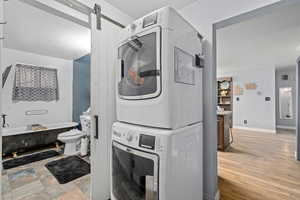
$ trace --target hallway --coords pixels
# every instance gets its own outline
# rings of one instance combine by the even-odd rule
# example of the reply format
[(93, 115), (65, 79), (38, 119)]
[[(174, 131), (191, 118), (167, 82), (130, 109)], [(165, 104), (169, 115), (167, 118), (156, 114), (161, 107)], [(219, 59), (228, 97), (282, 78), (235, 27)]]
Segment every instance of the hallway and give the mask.
[(219, 186), (221, 194), (221, 200), (296, 200), (300, 199), (300, 162), (295, 161), (295, 135), (290, 133), (282, 132), (276, 135), (271, 133), (253, 132), (241, 130), (233, 130), (234, 141), (229, 152), (218, 152), (219, 166), (218, 165), (219, 176)]

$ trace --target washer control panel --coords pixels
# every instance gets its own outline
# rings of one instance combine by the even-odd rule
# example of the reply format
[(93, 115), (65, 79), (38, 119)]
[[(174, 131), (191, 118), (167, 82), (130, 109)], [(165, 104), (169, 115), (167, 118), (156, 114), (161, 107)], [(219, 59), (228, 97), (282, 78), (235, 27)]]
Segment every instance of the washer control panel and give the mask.
[(137, 134), (132, 131), (122, 131), (124, 132), (114, 130), (113, 133), (113, 139), (126, 145), (134, 146), (138, 146), (139, 136), (139, 134)]
[(159, 138), (155, 136), (142, 133), (143, 132), (128, 130), (129, 131), (124, 131), (114, 130), (113, 133), (113, 140), (114, 140), (123, 144), (129, 146), (142, 149), (155, 151), (156, 149), (157, 142), (156, 142)]
[(139, 140), (139, 147), (140, 147), (148, 149), (155, 150), (155, 136), (153, 136), (141, 134)]

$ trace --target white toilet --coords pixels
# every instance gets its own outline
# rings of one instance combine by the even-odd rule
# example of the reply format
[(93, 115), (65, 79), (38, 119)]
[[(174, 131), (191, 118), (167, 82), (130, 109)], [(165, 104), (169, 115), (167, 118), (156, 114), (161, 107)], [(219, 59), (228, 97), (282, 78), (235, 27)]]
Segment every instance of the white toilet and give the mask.
[(82, 131), (78, 130), (79, 129), (74, 129), (67, 132), (62, 133), (58, 135), (58, 140), (64, 143), (65, 143), (64, 154), (65, 155), (75, 155), (80, 153), (81, 145), (81, 138), (90, 136), (90, 117), (88, 112), (85, 112), (84, 114), (80, 116), (81, 125), (82, 127)]

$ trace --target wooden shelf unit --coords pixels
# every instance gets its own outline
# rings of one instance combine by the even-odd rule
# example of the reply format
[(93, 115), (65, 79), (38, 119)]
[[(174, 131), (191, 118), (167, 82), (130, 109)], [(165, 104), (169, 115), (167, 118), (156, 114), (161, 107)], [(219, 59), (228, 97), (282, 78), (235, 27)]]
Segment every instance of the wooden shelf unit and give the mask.
[[(233, 82), (231, 77), (221, 77), (223, 78), (218, 78), (217, 83), (218, 91), (217, 89), (218, 106), (224, 109), (224, 111), (229, 111), (233, 111)], [(218, 150), (222, 151), (226, 151), (230, 145), (230, 130), (233, 126), (233, 113), (231, 112), (231, 114), (227, 114), (223, 115), (222, 114), (218, 114)], [(229, 83), (229, 88), (227, 89), (221, 89), (221, 85), (224, 81)]]
[[(233, 85), (232, 78), (230, 77), (221, 77), (223, 78), (218, 78), (217, 82), (218, 92), (217, 96), (218, 100), (218, 106), (222, 108), (226, 111), (232, 111), (233, 107), (233, 95), (232, 91)], [(220, 87), (223, 82), (228, 82), (229, 84), (229, 88), (227, 89), (221, 89), (221, 87)], [(221, 93), (223, 93), (228, 93), (225, 95)]]

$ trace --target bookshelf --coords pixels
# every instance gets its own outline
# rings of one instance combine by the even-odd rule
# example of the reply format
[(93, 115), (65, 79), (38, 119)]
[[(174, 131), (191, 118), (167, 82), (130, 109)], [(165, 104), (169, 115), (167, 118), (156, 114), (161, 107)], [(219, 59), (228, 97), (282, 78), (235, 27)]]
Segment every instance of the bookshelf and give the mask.
[(233, 87), (232, 78), (230, 77), (220, 77), (222, 78), (218, 78), (217, 83), (218, 92), (217, 96), (218, 100), (218, 106), (222, 108), (226, 111), (232, 111), (233, 101), (233, 91), (232, 93)]

